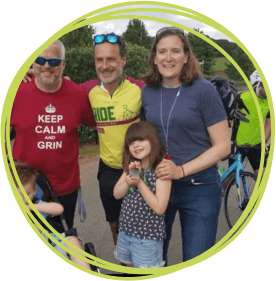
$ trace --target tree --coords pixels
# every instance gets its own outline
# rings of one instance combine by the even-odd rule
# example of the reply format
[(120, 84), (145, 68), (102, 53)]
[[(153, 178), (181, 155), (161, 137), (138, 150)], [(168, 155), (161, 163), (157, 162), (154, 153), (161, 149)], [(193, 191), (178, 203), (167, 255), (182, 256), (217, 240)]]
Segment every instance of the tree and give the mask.
[(72, 81), (76, 83), (80, 83), (97, 77), (96, 73), (93, 66), (93, 42), (92, 35), (96, 32), (92, 26), (85, 26), (70, 32), (66, 34), (60, 38), (64, 45), (66, 50), (66, 56), (65, 54), (66, 62), (66, 66), (64, 74), (70, 77)]
[[(233, 52), (234, 51), (236, 47), (236, 43), (235, 42), (231, 42), (225, 39), (221, 39), (215, 40), (217, 39), (211, 39), (219, 46), (231, 56), (232, 56)], [(218, 57), (224, 57), (224, 55), (217, 50), (216, 52)]]
[(150, 51), (150, 50), (145, 48), (145, 47), (134, 44), (128, 42), (126, 44), (127, 60), (127, 64), (125, 68), (125, 73), (130, 76), (136, 78), (141, 79), (140, 75), (142, 74), (146, 74), (148, 71), (148, 65), (147, 61)]
[(93, 47), (91, 46), (86, 46), (80, 47), (76, 46), (76, 47), (69, 48), (66, 52), (66, 67), (64, 73), (64, 75), (66, 75), (70, 77), (72, 81), (78, 84), (82, 83), (91, 79), (93, 79), (97, 78), (97, 76), (94, 65), (93, 60)]
[(146, 48), (150, 49), (151, 46), (153, 42), (153, 38), (149, 37), (146, 29), (144, 24), (141, 20), (137, 19), (131, 19), (128, 24), (127, 29), (123, 34), (123, 38), (125, 42), (128, 42), (132, 44), (136, 44), (140, 46), (144, 46)]
[[(216, 58), (216, 49), (211, 45), (204, 40), (197, 36), (192, 33), (188, 33), (188, 39), (191, 46), (191, 48), (194, 53), (196, 57), (200, 62), (204, 61), (204, 66), (203, 64), (204, 70), (204, 74), (211, 75), (212, 75), (211, 70), (212, 66), (215, 64)], [(198, 29), (193, 29), (195, 30), (208, 38), (210, 38), (210, 37), (206, 35), (201, 31)]]
[[(252, 62), (244, 51), (237, 45), (233, 53), (232, 57), (244, 72), (247, 77), (249, 77), (255, 69), (255, 68)], [(231, 64), (226, 64), (226, 69), (225, 71), (229, 77), (230, 78), (239, 81), (239, 80), (243, 80), (242, 76), (241, 76), (236, 68)]]
[(63, 42), (63, 43), (66, 49), (79, 46), (83, 47), (86, 46), (93, 46), (93, 41), (92, 36), (95, 32), (95, 31), (92, 25), (88, 26), (85, 26), (78, 29), (72, 31), (66, 34), (59, 39)]

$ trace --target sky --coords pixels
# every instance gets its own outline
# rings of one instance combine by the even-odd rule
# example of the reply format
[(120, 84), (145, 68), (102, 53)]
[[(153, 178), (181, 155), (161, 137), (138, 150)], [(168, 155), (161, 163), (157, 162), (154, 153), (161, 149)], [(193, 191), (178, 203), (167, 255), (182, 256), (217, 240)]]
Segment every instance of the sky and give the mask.
[[(193, 29), (194, 28), (200, 29), (204, 34), (209, 36), (214, 39), (226, 39), (230, 41), (233, 41), (221, 32), (212, 27), (205, 24), (199, 21), (182, 16), (164, 13), (148, 12), (144, 12), (144, 15), (173, 21)], [(113, 32), (119, 35), (126, 31), (128, 23), (130, 19), (122, 19), (118, 20), (110, 20), (93, 24), (93, 26), (96, 30), (96, 34), (106, 33)], [(146, 20), (142, 19), (148, 32), (149, 36), (154, 37), (157, 31), (161, 28), (165, 26), (169, 26), (170, 25), (158, 21)], [(134, 15), (138, 13), (127, 13), (127, 15)], [(133, 5), (133, 10), (135, 7)]]

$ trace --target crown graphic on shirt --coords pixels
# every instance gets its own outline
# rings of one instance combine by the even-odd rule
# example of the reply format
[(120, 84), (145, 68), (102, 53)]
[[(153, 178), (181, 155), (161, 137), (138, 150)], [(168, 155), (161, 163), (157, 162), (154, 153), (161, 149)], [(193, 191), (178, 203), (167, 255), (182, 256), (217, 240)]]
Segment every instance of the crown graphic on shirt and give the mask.
[(56, 111), (56, 107), (52, 106), (54, 105), (49, 104), (46, 108), (45, 106), (45, 111), (48, 113), (55, 113)]

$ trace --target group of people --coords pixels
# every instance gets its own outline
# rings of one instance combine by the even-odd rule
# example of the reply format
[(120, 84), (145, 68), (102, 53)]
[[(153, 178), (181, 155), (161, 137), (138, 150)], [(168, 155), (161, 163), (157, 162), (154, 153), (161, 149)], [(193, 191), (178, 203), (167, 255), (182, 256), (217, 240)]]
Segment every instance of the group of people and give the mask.
[[(39, 55), (29, 73), (33, 73), (33, 79), (27, 76), (25, 80), (32, 80), (21, 84), (15, 98), (11, 116), (11, 124), (16, 133), (13, 149), (13, 159), (25, 163), (44, 174), (49, 180), (64, 210), (64, 214), (69, 228), (73, 226), (75, 209), (80, 189), (80, 177), (78, 163), (78, 140), (77, 127), (81, 124), (96, 127), (99, 135), (100, 153), (98, 176), (101, 200), (116, 248), (115, 255), (123, 265), (132, 265), (139, 268), (161, 267), (168, 264), (167, 254), (175, 215), (179, 211), (181, 225), (183, 261), (190, 260), (211, 248), (215, 243), (222, 192), (219, 173), (216, 164), (230, 154), (231, 144), (227, 116), (220, 97), (213, 85), (208, 81), (202, 78), (199, 63), (192, 51), (184, 31), (175, 27), (164, 27), (157, 32), (148, 60), (149, 70), (147, 74), (142, 76), (143, 82), (126, 76), (123, 71), (127, 61), (124, 42), (121, 37), (113, 33), (94, 35), (94, 51), (93, 55), (98, 79), (94, 79), (78, 85), (62, 77), (65, 66), (65, 48), (59, 40), (53, 43)], [(141, 122), (141, 115), (146, 120)]]

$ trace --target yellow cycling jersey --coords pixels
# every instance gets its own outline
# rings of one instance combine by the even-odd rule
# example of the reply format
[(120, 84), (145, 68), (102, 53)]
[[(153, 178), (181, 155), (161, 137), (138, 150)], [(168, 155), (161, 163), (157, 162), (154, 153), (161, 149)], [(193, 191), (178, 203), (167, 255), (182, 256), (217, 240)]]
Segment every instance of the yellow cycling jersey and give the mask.
[(240, 122), (237, 134), (237, 144), (241, 146), (247, 144), (254, 146), (261, 143), (261, 133), (260, 126), (263, 126), (268, 114), (270, 111), (268, 101), (266, 98), (262, 98), (256, 95), (258, 103), (260, 107), (262, 118), (263, 123), (260, 123), (258, 115), (257, 107), (252, 96), (251, 92), (245, 92), (240, 95), (243, 101), (248, 110), (249, 110), (250, 114), (247, 113), (245, 109), (240, 110), (245, 114), (245, 117), (250, 121), (247, 123), (242, 121)]
[(127, 80), (124, 80), (115, 90), (112, 96), (105, 92), (99, 85), (92, 89), (89, 94), (89, 99), (93, 110), (99, 136), (100, 150), (100, 157), (105, 164), (113, 168), (120, 169), (122, 168), (122, 155), (124, 146), (125, 134), (129, 126), (133, 123), (140, 121), (140, 113), (142, 104), (141, 99), (141, 92), (139, 87), (131, 83)]

